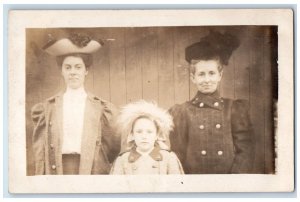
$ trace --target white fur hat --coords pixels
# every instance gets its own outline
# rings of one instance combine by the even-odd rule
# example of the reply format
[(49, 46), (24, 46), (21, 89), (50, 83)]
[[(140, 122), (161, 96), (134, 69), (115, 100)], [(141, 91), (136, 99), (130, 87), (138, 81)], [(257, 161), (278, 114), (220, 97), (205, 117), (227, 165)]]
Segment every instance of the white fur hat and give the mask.
[(122, 138), (121, 152), (128, 150), (134, 146), (134, 141), (132, 133), (133, 123), (140, 117), (148, 117), (155, 122), (158, 128), (158, 136), (157, 142), (162, 149), (170, 149), (169, 142), (169, 134), (173, 127), (173, 122), (172, 117), (167, 111), (163, 109), (158, 107), (157, 104), (143, 100), (141, 100), (136, 102), (130, 103), (123, 107), (117, 121), (118, 128)]

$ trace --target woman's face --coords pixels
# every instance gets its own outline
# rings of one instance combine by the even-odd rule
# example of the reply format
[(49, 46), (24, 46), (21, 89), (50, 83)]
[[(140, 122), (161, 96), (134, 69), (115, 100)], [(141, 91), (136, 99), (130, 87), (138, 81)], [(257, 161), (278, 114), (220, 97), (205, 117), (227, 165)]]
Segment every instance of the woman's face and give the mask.
[(218, 60), (210, 60), (204, 61), (206, 60), (202, 60), (195, 64), (194, 63), (195, 69), (195, 73), (193, 74), (192, 72), (191, 76), (191, 80), (197, 87), (198, 91), (199, 91), (204, 94), (209, 94), (214, 93), (217, 89), (221, 80), (222, 76), (222, 72), (219, 71), (219, 68), (220, 64)]
[(153, 121), (149, 119), (145, 118), (140, 118), (136, 120), (134, 125), (133, 128), (133, 137), (138, 149), (141, 151), (146, 152), (153, 148), (156, 140), (157, 138), (157, 130), (155, 125)]
[(82, 87), (83, 87), (85, 79), (85, 77), (88, 73), (88, 71), (87, 71), (84, 63), (81, 57), (71, 56), (67, 56), (64, 60), (62, 64), (62, 75), (64, 79), (66, 86), (70, 88), (75, 89)]

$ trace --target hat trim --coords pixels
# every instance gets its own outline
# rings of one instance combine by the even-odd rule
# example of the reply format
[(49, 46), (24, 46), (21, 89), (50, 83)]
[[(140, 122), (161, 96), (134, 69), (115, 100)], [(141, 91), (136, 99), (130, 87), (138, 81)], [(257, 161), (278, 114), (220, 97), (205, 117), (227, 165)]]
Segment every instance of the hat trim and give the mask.
[(95, 52), (101, 48), (102, 46), (100, 43), (94, 40), (91, 40), (87, 45), (83, 47), (79, 47), (72, 43), (73, 42), (69, 39), (65, 38), (64, 39), (60, 39), (60, 40), (48, 43), (44, 49), (45, 51), (51, 55), (55, 56), (59, 56), (71, 54), (76, 53), (91, 54)]

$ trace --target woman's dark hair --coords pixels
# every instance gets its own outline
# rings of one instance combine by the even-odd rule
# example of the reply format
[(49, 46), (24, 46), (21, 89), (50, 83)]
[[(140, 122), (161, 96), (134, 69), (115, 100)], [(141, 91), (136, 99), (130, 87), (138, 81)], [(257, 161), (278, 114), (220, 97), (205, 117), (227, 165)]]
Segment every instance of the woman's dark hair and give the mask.
[(65, 55), (59, 56), (57, 56), (56, 59), (57, 64), (61, 69), (64, 59), (69, 56), (79, 57), (82, 58), (83, 61), (85, 65), (86, 69), (90, 69), (89, 68), (92, 64), (93, 61), (92, 56), (91, 54), (77, 53), (74, 53)]

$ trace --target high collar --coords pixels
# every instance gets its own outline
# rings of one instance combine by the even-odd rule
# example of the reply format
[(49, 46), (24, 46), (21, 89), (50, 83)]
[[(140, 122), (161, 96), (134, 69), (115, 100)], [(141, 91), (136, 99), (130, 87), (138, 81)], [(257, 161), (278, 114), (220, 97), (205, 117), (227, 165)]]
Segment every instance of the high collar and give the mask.
[[(149, 155), (153, 160), (158, 161), (162, 161), (163, 158), (160, 152), (160, 147), (157, 145), (155, 145), (155, 147), (153, 149), (149, 154)], [(133, 147), (130, 151), (128, 158), (128, 161), (131, 163), (135, 162), (137, 160), (141, 157), (141, 154), (140, 153), (136, 151), (136, 147)]]
[(218, 90), (211, 94), (204, 94), (199, 91), (198, 91), (196, 95), (190, 102), (191, 104), (196, 106), (200, 108), (208, 108), (206, 107), (213, 108), (219, 110), (223, 109), (224, 103), (223, 105), (223, 100), (220, 96), (220, 94)]
[(77, 89), (66, 88), (66, 90), (64, 94), (68, 96), (72, 96), (76, 97), (85, 96), (87, 95), (83, 87), (81, 87)]

